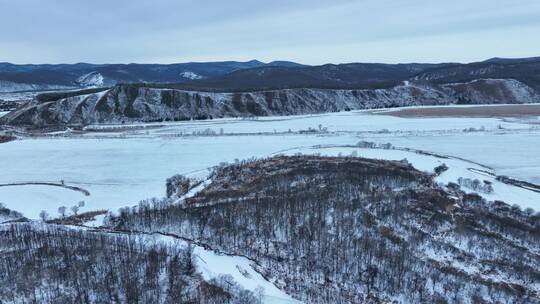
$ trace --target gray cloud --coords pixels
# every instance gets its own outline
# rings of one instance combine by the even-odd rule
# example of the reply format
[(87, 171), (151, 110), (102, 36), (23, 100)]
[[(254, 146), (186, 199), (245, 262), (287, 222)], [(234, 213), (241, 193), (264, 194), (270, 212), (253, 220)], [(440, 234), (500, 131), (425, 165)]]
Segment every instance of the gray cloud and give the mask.
[(470, 61), (496, 56), (527, 56), (540, 55), (540, 41), (533, 36), (540, 36), (540, 2), (533, 0), (458, 0), (450, 1), (412, 0), (393, 1), (385, 0), (332, 1), (318, 0), (287, 1), (283, 0), (234, 1), (156, 0), (152, 1), (104, 0), (85, 1), (65, 0), (0, 0), (0, 61), (29, 62), (174, 62), (210, 60), (244, 60), (256, 58), (264, 60), (287, 59), (310, 63), (357, 61), (395, 62), (400, 61)]

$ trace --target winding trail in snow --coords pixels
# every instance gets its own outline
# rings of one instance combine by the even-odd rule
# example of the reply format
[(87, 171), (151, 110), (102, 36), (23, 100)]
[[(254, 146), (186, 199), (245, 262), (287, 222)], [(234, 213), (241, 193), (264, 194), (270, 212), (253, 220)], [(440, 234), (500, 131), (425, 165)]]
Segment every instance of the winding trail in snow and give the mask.
[(210, 279), (220, 274), (230, 274), (239, 285), (246, 289), (253, 291), (259, 286), (264, 287), (265, 296), (263, 303), (293, 303), (298, 304), (302, 302), (294, 299), (275, 284), (271, 279), (266, 276), (258, 269), (263, 267), (255, 260), (247, 256), (240, 254), (233, 254), (214, 248), (210, 245), (190, 238), (170, 233), (158, 232), (160, 231), (149, 232), (134, 230), (128, 230), (109, 227), (93, 227), (82, 225), (66, 225), (64, 226), (80, 229), (84, 229), (89, 232), (115, 234), (119, 234), (139, 236), (158, 237), (165, 241), (178, 241), (185, 242), (187, 246), (193, 246), (194, 252), (194, 256), (203, 263), (198, 265), (199, 270), (205, 279)]
[(80, 192), (84, 194), (86, 196), (90, 196), (90, 192), (87, 190), (83, 188), (75, 186), (70, 186), (62, 183), (44, 182), (20, 182), (18, 183), (10, 183), (0, 184), (0, 187), (5, 187), (35, 185), (40, 185), (58, 187)]

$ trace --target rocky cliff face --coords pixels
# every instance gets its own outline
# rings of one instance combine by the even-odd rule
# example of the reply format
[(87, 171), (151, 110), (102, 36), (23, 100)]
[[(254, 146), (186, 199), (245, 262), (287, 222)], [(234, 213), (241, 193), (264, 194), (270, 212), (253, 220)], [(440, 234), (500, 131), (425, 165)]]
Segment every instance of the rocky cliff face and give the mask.
[(233, 93), (217, 93), (155, 88), (132, 85), (119, 85), (105, 91), (83, 95), (68, 97), (46, 102), (35, 100), (1, 118), (0, 123), (14, 125), (26, 125), (40, 127), (55, 125), (83, 125), (105, 123), (142, 122), (170, 120), (181, 120), (252, 116), (289, 115), (308, 114), (328, 112), (416, 105), (481, 104), (502, 103), (529, 103), (540, 102), (540, 94), (530, 87), (514, 79), (483, 79), (465, 83), (454, 83), (438, 85), (425, 85), (407, 82), (401, 85), (386, 89), (341, 90), (319, 89), (288, 89), (268, 91)]
[(532, 103), (540, 101), (540, 95), (532, 88), (519, 81), (512, 79), (481, 79), (465, 83), (454, 83), (442, 85), (443, 90), (450, 95), (458, 98), (459, 103), (476, 104), (520, 103)]

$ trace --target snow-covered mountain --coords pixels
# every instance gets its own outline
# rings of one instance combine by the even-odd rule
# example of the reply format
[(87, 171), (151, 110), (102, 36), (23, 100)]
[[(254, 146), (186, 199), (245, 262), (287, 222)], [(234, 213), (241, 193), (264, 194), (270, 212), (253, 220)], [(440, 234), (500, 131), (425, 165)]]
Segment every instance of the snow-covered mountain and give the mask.
[(85, 63), (69, 64), (33, 64), (19, 65), (8, 63), (0, 63), (0, 92), (31, 91), (63, 89), (76, 89), (94, 87), (111, 86), (118, 83), (179, 83), (221, 76), (238, 70), (268, 66), (284, 66), (289, 67), (302, 65), (289, 62), (277, 62), (265, 63), (255, 60), (244, 62), (229, 61), (219, 62), (193, 62), (173, 64), (89, 64)]
[(327, 64), (316, 66), (310, 66), (284, 61), (265, 63), (255, 60), (244, 62), (233, 61), (171, 64), (88, 64), (84, 63), (55, 65), (17, 65), (6, 63), (0, 63), (0, 81), (8, 82), (0, 87), (0, 91), (54, 89), (55, 87), (72, 89), (103, 86), (109, 87), (121, 83), (141, 83), (174, 85), (174, 87), (192, 90), (245, 91), (296, 88), (361, 89), (390, 88), (406, 81), (421, 82), (432, 85), (469, 82), (480, 79), (514, 79), (540, 91), (540, 58), (510, 59), (497, 59), (467, 64), (447, 63), (430, 64), (420, 63), (393, 64), (365, 63)]
[(182, 77), (187, 79), (194, 80), (203, 79), (204, 77), (200, 75), (190, 71), (185, 71), (180, 74)]
[(540, 94), (530, 87), (516, 80), (510, 79), (483, 79), (466, 83), (451, 83), (436, 86), (410, 82), (386, 89), (341, 90), (321, 89), (288, 89), (252, 92), (220, 93), (157, 88), (137, 85), (118, 85), (104, 91), (87, 91), (79, 95), (75, 91), (65, 95), (59, 94), (37, 99), (1, 118), (0, 123), (19, 125), (45, 126), (54, 125), (85, 125), (89, 124), (152, 121), (204, 119), (226, 117), (314, 114), (317, 113), (417, 105), (528, 103), (540, 102)]
[(84, 87), (100, 87), (104, 86), (104, 78), (102, 74), (98, 72), (90, 72), (90, 73), (83, 75), (78, 78), (76, 82), (81, 86)]

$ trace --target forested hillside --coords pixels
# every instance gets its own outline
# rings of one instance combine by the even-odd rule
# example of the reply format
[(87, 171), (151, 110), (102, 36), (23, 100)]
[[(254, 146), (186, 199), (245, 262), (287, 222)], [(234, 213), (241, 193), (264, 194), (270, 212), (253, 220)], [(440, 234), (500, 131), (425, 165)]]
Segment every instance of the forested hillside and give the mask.
[(198, 268), (191, 247), (172, 243), (168, 244), (157, 243), (145, 236), (113, 234), (75, 230), (53, 225), (21, 224), (12, 224), (0, 226), (0, 303), (235, 303), (261, 303), (252, 292), (244, 290), (229, 278), (205, 281), (198, 272)]
[(142, 203), (136, 208), (123, 208), (117, 216), (109, 217), (108, 224), (117, 229), (168, 233), (189, 238), (198, 243), (233, 254), (244, 255), (257, 262), (261, 271), (266, 277), (277, 280), (277, 284), (291, 295), (308, 303), (362, 303), (366, 302), (431, 303), (540, 303), (540, 215), (527, 214), (502, 202), (487, 202), (478, 196), (466, 194), (453, 184), (444, 187), (434, 184), (432, 176), (415, 170), (405, 161), (397, 162), (341, 157), (293, 156), (246, 162), (218, 168), (210, 175), (211, 183), (203, 191), (179, 204), (167, 200)]

